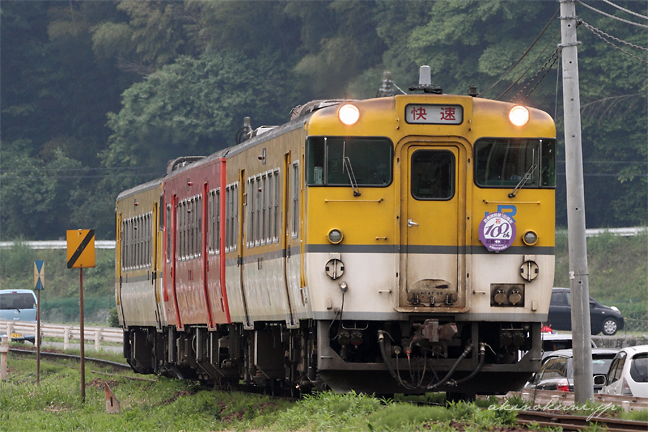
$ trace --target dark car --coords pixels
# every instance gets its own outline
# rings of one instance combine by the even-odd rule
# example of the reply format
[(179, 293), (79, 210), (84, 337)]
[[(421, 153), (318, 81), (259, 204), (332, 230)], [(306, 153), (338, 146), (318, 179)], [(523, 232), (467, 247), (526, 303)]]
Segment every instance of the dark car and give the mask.
[[(601, 332), (606, 335), (613, 335), (624, 327), (624, 320), (623, 316), (617, 308), (603, 305), (599, 303), (590, 297), (590, 306), (591, 334), (595, 335)], [(569, 288), (553, 288), (548, 318), (553, 330), (571, 330), (571, 294)]]
[[(540, 371), (534, 374), (530, 381), (525, 386), (526, 389), (550, 390), (567, 391), (573, 392), (574, 388), (573, 379), (573, 351), (571, 350), (560, 350), (552, 352), (551, 354), (544, 358)], [(592, 348), (593, 372), (593, 376), (607, 373), (612, 361), (619, 350), (614, 349)], [(593, 384), (595, 393), (598, 393), (604, 386)]]

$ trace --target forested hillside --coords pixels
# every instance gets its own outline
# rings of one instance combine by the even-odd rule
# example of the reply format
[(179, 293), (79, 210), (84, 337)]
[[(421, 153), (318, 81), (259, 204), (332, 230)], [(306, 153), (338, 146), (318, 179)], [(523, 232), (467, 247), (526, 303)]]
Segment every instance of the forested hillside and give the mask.
[[(562, 137), (562, 77), (558, 75), (560, 34), (556, 1), (206, 1), (60, 1), (1, 2), (1, 72), (0, 239), (57, 239), (69, 228), (95, 228), (100, 240), (114, 237), (114, 200), (119, 191), (164, 174), (167, 160), (183, 155), (205, 155), (231, 145), (245, 115), (252, 118), (253, 126), (284, 123), (293, 107), (315, 98), (373, 98), (384, 70), (390, 70), (396, 84), (403, 90), (417, 81), (419, 65), (430, 64), (434, 83), (448, 93), (465, 94), (474, 83), (482, 97), (519, 101), (545, 110), (555, 117)], [(575, 6), (583, 22), (578, 29), (586, 197), (587, 227), (646, 225), (648, 221), (648, 62), (648, 5), (639, 1), (586, 1)], [(564, 160), (562, 144), (557, 209), (558, 224), (566, 226)]]

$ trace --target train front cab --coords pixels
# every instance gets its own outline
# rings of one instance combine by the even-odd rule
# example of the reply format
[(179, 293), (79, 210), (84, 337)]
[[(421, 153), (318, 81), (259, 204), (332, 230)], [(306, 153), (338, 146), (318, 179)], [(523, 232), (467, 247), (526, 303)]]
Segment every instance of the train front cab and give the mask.
[[(546, 319), (553, 277), (555, 156), (555, 128), (549, 115), (531, 108), (531, 119), (525, 127), (512, 126), (507, 115), (513, 105), (461, 96), (404, 96), (355, 102), (360, 114), (353, 126), (340, 125), (339, 106), (316, 113), (310, 121), (306, 149), (306, 266), (314, 316), (318, 324), (318, 372), (332, 389), (383, 393), (440, 390), (462, 393), (507, 391), (521, 384), (540, 366), (540, 322)], [(512, 218), (518, 232), (508, 248), (495, 252), (486, 248), (478, 234), (485, 215), (501, 212)], [(412, 121), (414, 111), (422, 109), (455, 112), (450, 121), (429, 124)], [(518, 156), (515, 171), (505, 180), (490, 180), (490, 176), (503, 175), (506, 160)], [(533, 164), (532, 176), (513, 196), (509, 196)], [(532, 231), (537, 239), (526, 245), (521, 236)], [(529, 351), (520, 361), (519, 350)]]

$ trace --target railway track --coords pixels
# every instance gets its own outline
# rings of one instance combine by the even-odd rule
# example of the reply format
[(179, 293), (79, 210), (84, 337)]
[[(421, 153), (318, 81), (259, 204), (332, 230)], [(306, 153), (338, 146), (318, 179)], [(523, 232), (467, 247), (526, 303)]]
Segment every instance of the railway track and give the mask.
[(592, 417), (575, 415), (536, 411), (519, 411), (517, 417), (517, 423), (521, 425), (529, 425), (533, 424), (541, 427), (562, 428), (563, 431), (582, 431), (596, 422), (598, 425), (606, 427), (608, 432), (648, 431), (648, 423), (641, 421), (626, 420), (602, 417)]
[[(519, 411), (517, 415), (517, 425), (532, 425), (545, 428), (560, 428), (564, 431), (583, 431), (594, 423), (605, 427), (608, 432), (648, 431), (648, 422), (617, 419), (613, 418), (584, 416), (541, 411)], [(89, 357), (84, 360), (98, 365), (109, 366), (119, 370), (131, 370), (128, 364)], [(235, 390), (252, 393), (262, 393), (271, 396), (295, 400), (299, 399), (290, 396), (268, 393), (266, 389), (254, 388), (250, 386), (235, 386)], [(47, 358), (80, 360), (80, 356), (53, 352), (41, 352), (41, 356)], [(35, 355), (37, 351), (14, 348), (10, 348), (10, 352), (22, 355)]]
[[(106, 360), (89, 357), (85, 356), (85, 361), (100, 365), (106, 366), (110, 366), (116, 369), (125, 370), (131, 370), (131, 368), (128, 364), (122, 363)], [(80, 355), (75, 355), (59, 353), (43, 351), (40, 352), (41, 357), (45, 357), (61, 359), (71, 359), (75, 360), (80, 361)], [(9, 351), (17, 354), (24, 355), (36, 355), (36, 350), (31, 350), (14, 348), (10, 348)]]

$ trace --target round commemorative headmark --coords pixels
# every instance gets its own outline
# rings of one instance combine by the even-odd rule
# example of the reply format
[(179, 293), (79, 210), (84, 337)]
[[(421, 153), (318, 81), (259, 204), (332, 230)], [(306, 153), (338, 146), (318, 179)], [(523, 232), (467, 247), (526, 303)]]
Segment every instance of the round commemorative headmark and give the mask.
[(481, 222), (479, 226), (479, 239), (488, 250), (496, 252), (502, 251), (510, 247), (516, 236), (516, 228), (514, 220), (509, 216), (503, 213), (496, 212), (486, 215)]

